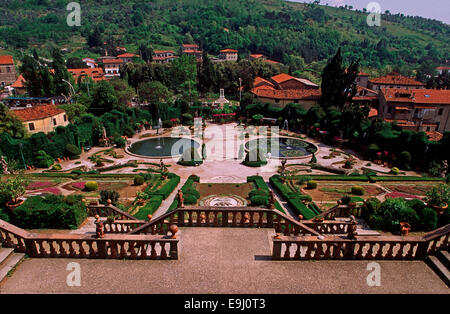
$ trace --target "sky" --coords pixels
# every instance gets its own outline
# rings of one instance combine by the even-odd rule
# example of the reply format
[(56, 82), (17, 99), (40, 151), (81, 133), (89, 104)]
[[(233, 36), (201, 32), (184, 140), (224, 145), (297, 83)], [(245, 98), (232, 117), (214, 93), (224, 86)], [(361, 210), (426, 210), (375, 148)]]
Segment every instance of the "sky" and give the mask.
[[(387, 10), (394, 14), (398, 13), (402, 13), (406, 15), (426, 17), (442, 21), (450, 25), (450, 0), (320, 0), (321, 4), (328, 4), (332, 6), (341, 6), (346, 4), (352, 6), (356, 9), (362, 9), (367, 7), (370, 2), (378, 2), (381, 7), (381, 11), (384, 12)], [(303, 2), (312, 2), (312, 0), (304, 1), (306, 0), (290, 0), (288, 1)]]

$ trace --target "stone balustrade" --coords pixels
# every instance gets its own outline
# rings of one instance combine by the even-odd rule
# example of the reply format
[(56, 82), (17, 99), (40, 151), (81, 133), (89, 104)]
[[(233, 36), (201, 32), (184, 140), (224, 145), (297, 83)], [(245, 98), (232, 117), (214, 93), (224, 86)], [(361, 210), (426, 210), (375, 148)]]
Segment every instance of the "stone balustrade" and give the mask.
[(123, 220), (137, 220), (136, 218), (129, 214), (110, 204), (108, 205), (88, 205), (87, 208), (87, 212), (89, 217), (94, 217), (97, 215), (101, 217), (112, 217), (110, 216), (118, 217)]
[(129, 233), (135, 229), (147, 223), (148, 223), (148, 221), (142, 220), (117, 220), (111, 221), (105, 220), (103, 223), (105, 233), (109, 233), (122, 234)]
[(381, 236), (377, 237), (363, 236), (356, 236), (355, 239), (349, 239), (345, 236), (302, 236), (298, 237), (288, 236), (276, 236), (273, 240), (273, 247), (272, 258), (275, 260), (312, 260), (346, 259), (365, 260), (422, 260), (427, 256), (442, 248), (448, 248), (449, 244), (450, 224), (428, 234), (423, 237), (406, 236)]
[(3, 246), (13, 248), (18, 252), (23, 252), (34, 258), (89, 258), (112, 259), (178, 259), (178, 240), (174, 236), (154, 235), (108, 234), (101, 238), (89, 235), (71, 234), (31, 234), (17, 227), (0, 220), (0, 241)]
[(268, 209), (252, 207), (192, 207), (180, 208), (165, 214), (130, 232), (132, 234), (137, 234), (141, 233), (148, 234), (167, 234), (168, 228), (171, 224), (175, 224), (180, 227), (229, 227), (252, 228), (273, 228), (278, 232), (288, 235), (319, 235), (319, 233), (311, 228), (281, 213)]

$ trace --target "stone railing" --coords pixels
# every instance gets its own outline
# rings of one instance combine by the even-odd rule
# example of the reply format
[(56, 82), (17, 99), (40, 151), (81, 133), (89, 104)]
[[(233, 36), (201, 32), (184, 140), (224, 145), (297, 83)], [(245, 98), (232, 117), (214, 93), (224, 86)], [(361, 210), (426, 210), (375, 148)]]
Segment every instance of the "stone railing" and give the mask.
[(322, 213), (321, 213), (312, 219), (320, 218), (324, 218), (326, 220), (332, 220), (336, 218), (348, 218), (351, 216), (357, 217), (361, 217), (362, 213), (362, 207), (360, 206), (338, 205), (334, 207)]
[(382, 260), (423, 260), (427, 256), (442, 248), (448, 248), (449, 244), (450, 224), (421, 237), (409, 236), (381, 236), (377, 237), (363, 236), (356, 236), (355, 239), (349, 239), (345, 236), (302, 236), (298, 237), (286, 236), (276, 236), (273, 240), (273, 247), (272, 258), (275, 260), (325, 260), (329, 259)]
[(116, 220), (112, 221), (107, 220), (103, 221), (104, 231), (106, 233), (115, 233), (113, 234), (129, 233), (133, 230), (147, 223), (148, 223), (148, 221), (142, 220)]
[(132, 234), (137, 234), (141, 233), (148, 234), (167, 234), (169, 226), (174, 224), (180, 227), (229, 227), (252, 228), (274, 228), (276, 232), (286, 235), (320, 235), (317, 231), (279, 212), (275, 212), (274, 210), (254, 207), (184, 207), (165, 214), (130, 232)]
[(326, 234), (333, 234), (337, 235), (346, 234), (349, 232), (349, 227), (351, 224), (351, 222), (331, 220), (325, 220), (321, 222), (306, 221), (302, 222), (304, 225), (314, 230), (323, 235)]
[(119, 234), (108, 234), (101, 238), (89, 235), (69, 234), (31, 234), (15, 226), (0, 220), (0, 241), (4, 247), (14, 248), (18, 252), (22, 252), (27, 254), (31, 257), (40, 258), (89, 258), (112, 259), (178, 259), (178, 239), (172, 237), (160, 235), (141, 235)]
[(129, 214), (110, 204), (106, 205), (87, 205), (87, 212), (89, 217), (96, 217), (94, 216), (98, 215), (101, 217), (112, 217), (110, 216), (120, 217), (121, 220), (137, 220), (136, 218)]

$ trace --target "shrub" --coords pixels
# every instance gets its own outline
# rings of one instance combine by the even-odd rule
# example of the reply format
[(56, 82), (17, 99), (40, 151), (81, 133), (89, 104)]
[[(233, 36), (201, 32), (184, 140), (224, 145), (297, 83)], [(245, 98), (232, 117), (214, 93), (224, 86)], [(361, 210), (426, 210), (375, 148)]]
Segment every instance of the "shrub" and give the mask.
[(116, 137), (115, 139), (114, 137), (114, 144), (115, 144), (117, 148), (124, 148), (126, 145), (126, 140), (124, 138), (120, 137)]
[(365, 189), (363, 187), (359, 186), (352, 186), (352, 194), (361, 196), (365, 194)]
[(183, 195), (184, 199), (184, 204), (189, 205), (193, 205), (197, 203), (198, 199), (198, 198), (194, 197), (196, 196), (191, 194), (185, 194), (187, 195)]
[(413, 226), (417, 226), (418, 220), (419, 222), (419, 217), (413, 208), (409, 207), (406, 201), (400, 198), (394, 199), (388, 199), (384, 202), (375, 210), (374, 214), (370, 216), (369, 223), (371, 226), (382, 230), (393, 231), (399, 231), (399, 222), (406, 222)]
[(15, 209), (10, 218), (12, 223), (22, 228), (31, 229), (76, 229), (87, 217), (85, 205), (81, 200), (83, 195), (73, 195), (65, 197), (63, 196), (50, 195), (45, 197), (35, 196), (29, 197), (24, 204)]
[(60, 164), (56, 164), (52, 166), (52, 170), (53, 170), (57, 171), (62, 170), (62, 166)]
[(347, 160), (344, 165), (344, 168), (349, 169), (351, 169), (353, 167), (352, 163), (348, 160)]
[(81, 153), (81, 149), (76, 146), (72, 144), (67, 144), (65, 148), (66, 152), (66, 154), (70, 157), (79, 156)]
[(173, 127), (173, 121), (169, 120), (165, 120), (162, 122), (163, 128), (169, 128)]
[(161, 195), (155, 195), (151, 197), (151, 199), (133, 216), (136, 218), (142, 220), (148, 220), (147, 215), (152, 214), (158, 209), (161, 204), (163, 199)]
[(258, 149), (252, 149), (254, 150), (248, 152), (243, 162), (244, 165), (251, 167), (259, 167), (267, 164), (267, 161), (262, 151), (257, 148)]
[(98, 189), (98, 183), (95, 181), (89, 181), (85, 183), (84, 190), (89, 191), (97, 191)]
[(103, 190), (101, 191), (100, 192), (100, 203), (106, 205), (109, 198), (109, 201), (110, 199), (113, 205), (118, 205), (118, 200), (119, 202), (120, 195), (117, 191), (111, 190)]
[(183, 193), (194, 196), (194, 197), (198, 199), (199, 197), (200, 199), (200, 193), (195, 188), (191, 186), (192, 187), (187, 188)]
[(186, 149), (181, 157), (178, 162), (178, 164), (186, 166), (195, 166), (203, 163), (203, 161), (198, 152), (194, 147), (189, 148), (191, 149)]
[(313, 180), (307, 182), (307, 189), (316, 189), (317, 187), (317, 182), (315, 181), (311, 181)]
[(420, 230), (427, 231), (431, 231), (435, 229), (436, 229), (438, 222), (438, 216), (435, 210), (429, 207), (424, 206), (420, 212), (415, 211), (418, 214), (419, 218), (418, 224), (417, 228)]
[(410, 165), (412, 158), (411, 159), (411, 154), (407, 151), (402, 151), (399, 156), (399, 164), (401, 168), (406, 170), (410, 170)]
[(444, 206), (449, 204), (450, 200), (450, 186), (442, 183), (437, 186), (433, 187), (430, 191), (426, 193), (426, 201), (432, 206), (444, 207)]
[(391, 173), (395, 175), (397, 175), (401, 172), (400, 171), (397, 167), (393, 167), (391, 170)]
[(297, 183), (300, 185), (303, 185), (308, 182), (311, 181), (311, 178), (307, 176), (299, 176), (298, 179)]
[(133, 180), (134, 184), (135, 185), (140, 186), (138, 185), (143, 185), (145, 181), (144, 177), (140, 175), (136, 175)]
[(53, 165), (54, 161), (54, 159), (44, 151), (43, 150), (39, 150), (37, 153), (36, 160), (36, 166), (40, 168), (48, 168)]

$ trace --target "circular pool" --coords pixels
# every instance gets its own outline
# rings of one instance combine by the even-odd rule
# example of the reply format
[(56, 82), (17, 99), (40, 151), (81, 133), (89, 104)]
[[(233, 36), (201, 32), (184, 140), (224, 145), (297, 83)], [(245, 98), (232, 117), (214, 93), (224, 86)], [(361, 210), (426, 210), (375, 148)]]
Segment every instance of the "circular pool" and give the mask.
[(130, 154), (142, 157), (157, 158), (168, 158), (172, 157), (181, 156), (186, 149), (194, 148), (197, 149), (200, 147), (200, 144), (194, 140), (188, 138), (176, 137), (157, 137), (143, 140), (132, 144), (127, 150)]
[(263, 137), (248, 141), (245, 145), (246, 151), (254, 149), (258, 147), (263, 151), (271, 154), (272, 157), (279, 158), (299, 158), (306, 157), (318, 152), (318, 147), (311, 143), (297, 138), (287, 137)]

